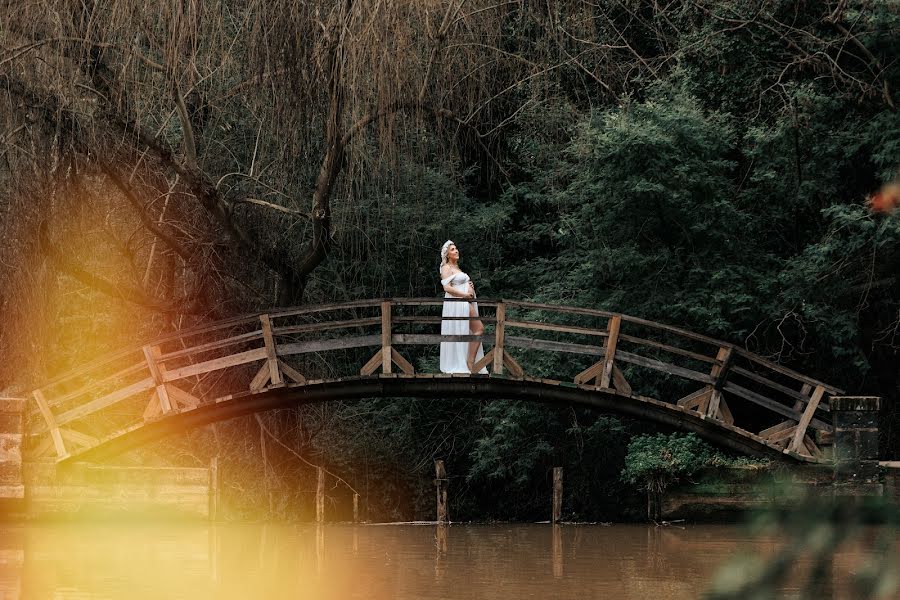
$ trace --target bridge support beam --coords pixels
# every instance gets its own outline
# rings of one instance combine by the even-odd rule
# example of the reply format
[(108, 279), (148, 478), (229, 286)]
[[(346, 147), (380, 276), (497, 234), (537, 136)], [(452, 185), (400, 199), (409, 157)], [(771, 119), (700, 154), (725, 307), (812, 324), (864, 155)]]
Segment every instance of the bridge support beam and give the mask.
[(22, 448), (24, 429), (24, 420), (25, 400), (18, 398), (0, 398), (0, 513), (16, 513), (24, 510), (24, 483), (22, 467)]
[(830, 407), (834, 426), (834, 479), (836, 485), (847, 484), (878, 484), (880, 477), (880, 469), (878, 461), (879, 441), (878, 419), (882, 400), (878, 397), (850, 396), (831, 397)]

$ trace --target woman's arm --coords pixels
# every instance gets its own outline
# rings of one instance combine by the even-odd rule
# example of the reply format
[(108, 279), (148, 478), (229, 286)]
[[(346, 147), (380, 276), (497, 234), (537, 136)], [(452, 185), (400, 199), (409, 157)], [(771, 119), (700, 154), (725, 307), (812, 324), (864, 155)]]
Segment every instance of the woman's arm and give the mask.
[[(456, 289), (450, 284), (442, 285), (444, 291), (452, 296), (460, 298), (470, 298), (474, 297), (472, 293), (468, 291), (466, 292), (462, 292)], [(443, 267), (440, 272), (442, 279), (448, 278), (451, 274), (449, 271), (448, 267)]]
[(450, 284), (446, 285), (443, 285), (443, 289), (452, 296), (462, 298), (469, 298), (474, 297), (468, 292), (462, 292), (454, 288)]

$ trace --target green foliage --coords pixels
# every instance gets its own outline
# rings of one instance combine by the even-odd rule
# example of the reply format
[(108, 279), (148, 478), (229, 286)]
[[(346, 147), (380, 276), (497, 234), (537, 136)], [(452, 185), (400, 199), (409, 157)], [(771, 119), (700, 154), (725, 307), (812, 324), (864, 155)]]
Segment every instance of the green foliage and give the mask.
[(639, 435), (630, 441), (624, 467), (621, 476), (624, 481), (647, 491), (648, 496), (648, 518), (655, 520), (659, 518), (661, 498), (667, 488), (674, 483), (689, 477), (703, 468), (725, 466), (730, 464), (730, 459), (701, 440), (694, 434), (674, 434)]

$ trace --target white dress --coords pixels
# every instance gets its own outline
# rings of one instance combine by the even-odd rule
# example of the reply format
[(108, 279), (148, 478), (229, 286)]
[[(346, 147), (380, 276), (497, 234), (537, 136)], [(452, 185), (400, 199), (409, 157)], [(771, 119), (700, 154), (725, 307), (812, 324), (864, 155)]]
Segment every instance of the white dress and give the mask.
[[(469, 349), (469, 342), (440, 342), (440, 370), (444, 373), (470, 373), (466, 360)], [(457, 301), (458, 302), (443, 302), (442, 317), (469, 317), (469, 306), (474, 306), (476, 315), (478, 315), (477, 303)], [(466, 320), (441, 320), (441, 335), (470, 335), (470, 322)], [(461, 292), (467, 292), (470, 279), (466, 273), (460, 272), (440, 281), (442, 285), (450, 284), (455, 289)], [(477, 362), (483, 358), (484, 354), (483, 344), (479, 343), (475, 361)], [(479, 370), (480, 374), (488, 374), (486, 367)], [(445, 292), (445, 298), (454, 298), (451, 294)]]

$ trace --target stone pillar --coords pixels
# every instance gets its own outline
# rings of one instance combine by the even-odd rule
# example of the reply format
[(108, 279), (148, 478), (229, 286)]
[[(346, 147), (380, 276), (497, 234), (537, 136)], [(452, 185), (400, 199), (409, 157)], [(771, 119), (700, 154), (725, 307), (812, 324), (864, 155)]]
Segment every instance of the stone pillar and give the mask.
[(879, 484), (880, 470), (878, 461), (879, 443), (878, 421), (881, 402), (880, 397), (851, 396), (831, 397), (830, 405), (834, 428), (834, 468), (835, 484)]
[(24, 429), (24, 420), (25, 400), (18, 398), (0, 398), (0, 513), (22, 512), (24, 508), (24, 484), (22, 468), (22, 448)]

